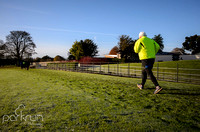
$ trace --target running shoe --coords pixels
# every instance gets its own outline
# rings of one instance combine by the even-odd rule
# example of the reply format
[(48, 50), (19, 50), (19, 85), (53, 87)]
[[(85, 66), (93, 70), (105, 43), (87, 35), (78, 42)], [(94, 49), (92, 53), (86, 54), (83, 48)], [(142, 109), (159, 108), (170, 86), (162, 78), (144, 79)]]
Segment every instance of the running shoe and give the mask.
[(141, 91), (143, 88), (144, 87), (140, 84), (137, 84), (137, 86)]
[(162, 90), (163, 89), (159, 86), (156, 86), (156, 91), (155, 89), (154, 94), (156, 94)]

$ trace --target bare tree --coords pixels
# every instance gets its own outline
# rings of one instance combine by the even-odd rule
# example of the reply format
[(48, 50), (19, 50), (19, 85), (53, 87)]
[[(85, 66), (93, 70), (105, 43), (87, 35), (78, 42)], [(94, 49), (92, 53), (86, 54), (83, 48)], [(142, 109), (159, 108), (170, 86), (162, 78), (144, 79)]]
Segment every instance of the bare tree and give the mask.
[(36, 46), (32, 39), (32, 38), (29, 33), (28, 33), (25, 31), (11, 31), (9, 35), (7, 36), (6, 37), (6, 41), (5, 46), (6, 44), (6, 50), (7, 54), (11, 55), (13, 58), (17, 59), (18, 63), (19, 66), (19, 60), (20, 62), (23, 58), (28, 56), (29, 57), (36, 53), (34, 49), (36, 48)]

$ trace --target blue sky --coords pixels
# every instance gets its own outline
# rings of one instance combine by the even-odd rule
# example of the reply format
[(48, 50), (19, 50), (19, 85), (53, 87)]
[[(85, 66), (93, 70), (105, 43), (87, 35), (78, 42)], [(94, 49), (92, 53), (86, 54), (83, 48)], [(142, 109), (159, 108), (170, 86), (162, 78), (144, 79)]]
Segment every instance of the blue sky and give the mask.
[(200, 0), (136, 0), (138, 1), (132, 0), (0, 0), (0, 39), (5, 41), (5, 37), (9, 34), (10, 31), (17, 30), (23, 30), (29, 32), (37, 46), (36, 50), (37, 54), (33, 57), (40, 57), (47, 55), (54, 57), (58, 55), (65, 57), (69, 56), (67, 54), (74, 41), (78, 40), (91, 39), (98, 45), (99, 55), (103, 56), (103, 55), (108, 54), (112, 47), (116, 46), (119, 40), (119, 35), (128, 35), (134, 39), (137, 39), (140, 31), (145, 31), (148, 37), (152, 38), (155, 35), (161, 34), (164, 40), (164, 51), (170, 51), (176, 47), (182, 47), (182, 43), (185, 41), (185, 37), (197, 34), (200, 32), (200, 18), (199, 11)]

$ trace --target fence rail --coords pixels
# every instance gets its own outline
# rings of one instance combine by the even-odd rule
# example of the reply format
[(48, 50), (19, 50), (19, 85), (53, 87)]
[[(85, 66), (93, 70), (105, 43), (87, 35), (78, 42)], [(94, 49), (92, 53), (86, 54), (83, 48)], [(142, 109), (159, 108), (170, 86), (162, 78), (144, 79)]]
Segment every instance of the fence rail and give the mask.
[[(86, 62), (88, 63), (80, 63), (82, 64), (74, 63), (54, 63), (48, 64), (46, 68), (48, 69), (57, 70), (71, 71), (80, 72), (92, 73), (109, 75), (126, 77), (139, 78), (141, 78), (141, 74), (142, 68), (141, 66), (134, 66), (130, 65), (133, 63), (122, 63), (124, 64), (118, 63), (110, 63), (108, 62), (95, 64), (90, 62), (91, 63)], [(152, 70), (155, 76), (158, 80), (168, 81), (186, 83), (199, 84), (200, 86), (200, 69), (195, 69), (179, 68), (179, 66), (177, 63), (177, 67), (174, 68), (162, 67), (157, 63)]]

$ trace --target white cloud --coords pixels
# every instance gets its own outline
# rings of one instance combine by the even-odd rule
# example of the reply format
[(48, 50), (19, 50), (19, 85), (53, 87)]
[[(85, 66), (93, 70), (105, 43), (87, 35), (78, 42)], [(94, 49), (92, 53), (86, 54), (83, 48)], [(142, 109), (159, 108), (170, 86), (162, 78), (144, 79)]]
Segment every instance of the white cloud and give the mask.
[(96, 32), (91, 32), (83, 31), (71, 30), (65, 29), (55, 28), (41, 27), (27, 26), (11, 26), (9, 27), (22, 28), (27, 29), (42, 30), (52, 31), (63, 32), (70, 32), (79, 33), (90, 34), (97, 35), (112, 36), (120, 36), (117, 34), (104, 33)]

